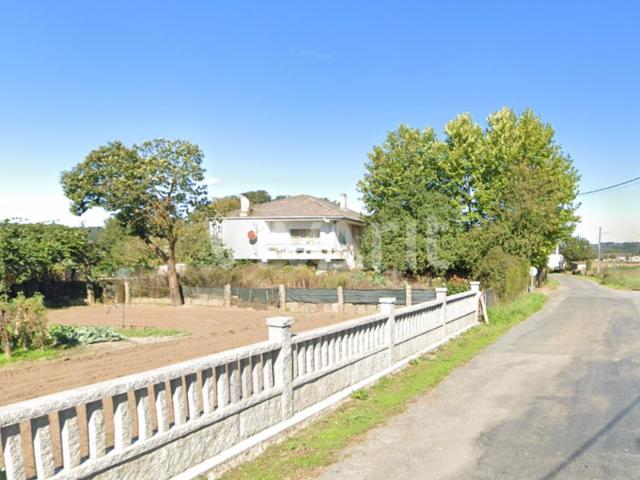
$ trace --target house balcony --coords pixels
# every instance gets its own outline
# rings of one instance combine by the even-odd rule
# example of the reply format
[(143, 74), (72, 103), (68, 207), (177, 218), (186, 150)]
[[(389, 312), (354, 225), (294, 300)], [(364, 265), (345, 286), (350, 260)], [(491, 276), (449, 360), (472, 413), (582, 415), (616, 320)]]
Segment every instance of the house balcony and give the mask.
[(328, 261), (345, 260), (349, 254), (349, 249), (346, 247), (326, 244), (304, 243), (295, 243), (291, 244), (268, 244), (266, 247), (266, 260), (323, 260)]

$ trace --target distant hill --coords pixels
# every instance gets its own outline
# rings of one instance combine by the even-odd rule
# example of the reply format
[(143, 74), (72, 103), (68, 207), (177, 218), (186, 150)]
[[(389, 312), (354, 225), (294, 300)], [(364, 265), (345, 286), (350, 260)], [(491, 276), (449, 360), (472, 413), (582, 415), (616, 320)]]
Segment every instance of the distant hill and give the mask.
[[(602, 257), (611, 256), (617, 256), (640, 255), (640, 242), (602, 242), (601, 247)], [(592, 245), (594, 253), (597, 253), (597, 245)]]

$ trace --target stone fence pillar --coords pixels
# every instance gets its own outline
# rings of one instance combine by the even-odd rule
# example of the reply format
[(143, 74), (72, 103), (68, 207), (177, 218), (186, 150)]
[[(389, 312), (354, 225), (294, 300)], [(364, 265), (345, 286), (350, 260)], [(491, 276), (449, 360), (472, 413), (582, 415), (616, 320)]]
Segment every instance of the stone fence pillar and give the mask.
[(282, 387), (282, 416), (283, 420), (287, 419), (293, 416), (293, 363), (292, 340), (291, 327), (293, 323), (293, 317), (280, 316), (276, 317), (267, 318), (266, 322), (268, 329), (268, 340), (281, 343), (281, 348), (274, 363), (274, 377), (275, 385)]
[(441, 336), (443, 342), (447, 337), (446, 332), (446, 325), (447, 315), (446, 311), (447, 295), (448, 289), (445, 287), (437, 287), (435, 290), (436, 296), (436, 300), (442, 300), (441, 311)]
[(405, 287), (406, 303), (405, 301), (406, 306), (410, 306), (413, 304), (412, 299), (412, 286), (411, 284), (407, 282)]
[(379, 312), (389, 316), (387, 322), (387, 331), (388, 353), (388, 364), (393, 366), (394, 360), (395, 338), (395, 297), (383, 297), (379, 299)]

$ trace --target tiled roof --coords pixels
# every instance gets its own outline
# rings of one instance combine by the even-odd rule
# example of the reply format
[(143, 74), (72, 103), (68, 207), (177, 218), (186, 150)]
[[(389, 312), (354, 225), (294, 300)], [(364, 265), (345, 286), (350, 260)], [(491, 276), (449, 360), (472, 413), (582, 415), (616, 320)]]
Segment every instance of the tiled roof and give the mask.
[[(327, 200), (307, 195), (297, 195), (265, 203), (251, 205), (248, 217), (269, 218), (284, 218), (288, 217), (295, 218), (307, 217), (312, 218), (341, 218), (359, 222), (363, 221), (361, 215), (357, 212), (347, 209), (343, 209), (337, 204)], [(229, 217), (235, 218), (240, 217), (240, 211), (236, 210), (229, 213)]]

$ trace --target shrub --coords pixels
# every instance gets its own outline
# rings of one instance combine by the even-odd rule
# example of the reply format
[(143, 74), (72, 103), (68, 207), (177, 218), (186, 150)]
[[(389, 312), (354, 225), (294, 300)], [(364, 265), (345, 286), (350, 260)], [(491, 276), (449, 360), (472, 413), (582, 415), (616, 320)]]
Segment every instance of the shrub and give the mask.
[(4, 312), (3, 337), (8, 338), (9, 343), (12, 348), (20, 347), (26, 350), (33, 348), (41, 348), (47, 345), (50, 341), (48, 333), (48, 323), (44, 298), (40, 293), (28, 298), (21, 293), (14, 298), (1, 303), (0, 307)]
[(505, 302), (513, 300), (523, 293), (527, 288), (529, 280), (529, 263), (527, 259), (514, 256), (504, 252), (500, 247), (494, 247), (481, 259), (474, 272), (476, 277), (482, 282), (485, 287), (493, 288), (498, 298), (501, 302)]

